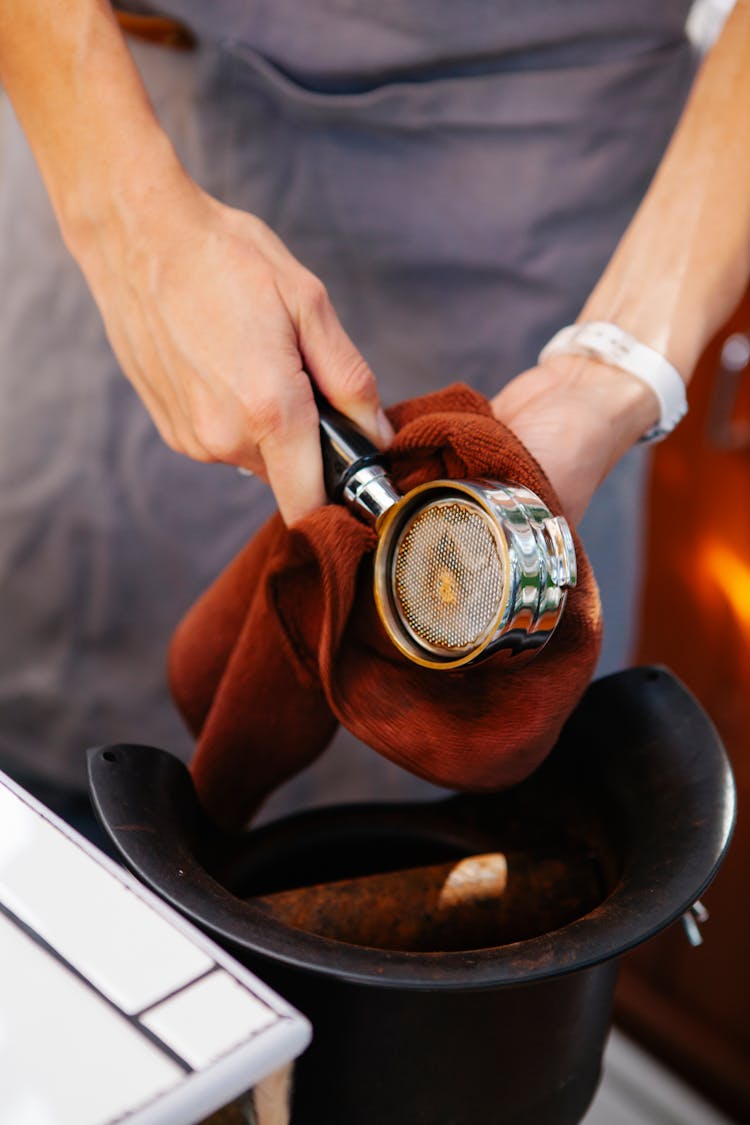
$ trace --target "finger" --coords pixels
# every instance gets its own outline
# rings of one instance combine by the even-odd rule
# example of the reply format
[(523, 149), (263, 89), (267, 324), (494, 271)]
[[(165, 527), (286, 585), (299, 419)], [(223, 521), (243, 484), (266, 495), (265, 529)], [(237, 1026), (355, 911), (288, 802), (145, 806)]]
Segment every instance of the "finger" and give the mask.
[(255, 429), (258, 448), (263, 460), (265, 473), (272, 488), (284, 521), (290, 525), (326, 503), (318, 417), (309, 380), (301, 368), (296, 377), (285, 384), (285, 394), (256, 411)]
[(135, 350), (127, 332), (121, 331), (114, 325), (106, 324), (107, 332), (110, 343), (123, 372), (146, 408), (160, 436), (166, 445), (174, 451), (196, 456), (198, 443), (192, 442), (188, 450), (164, 398), (145, 376)]
[(368, 364), (344, 330), (322, 284), (314, 278), (309, 282), (301, 305), (299, 328), (299, 346), (308, 372), (325, 397), (335, 408), (358, 424), (379, 448), (388, 448), (393, 438), (394, 432), (383, 410), (376, 379)]

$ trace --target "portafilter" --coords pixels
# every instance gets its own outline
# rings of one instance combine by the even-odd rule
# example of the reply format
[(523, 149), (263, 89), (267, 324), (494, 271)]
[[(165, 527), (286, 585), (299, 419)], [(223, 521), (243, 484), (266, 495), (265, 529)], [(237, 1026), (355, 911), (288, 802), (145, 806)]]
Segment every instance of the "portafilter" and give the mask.
[(386, 472), (387, 456), (377, 449), (357, 426), (326, 403), (318, 401), (326, 489), (330, 500), (341, 503), (376, 528), (378, 539), (374, 560), (374, 596), (379, 616), (390, 639), (407, 658), (429, 669), (455, 669), (505, 648), (514, 654), (542, 649), (563, 615), (567, 589), (576, 585), (576, 555), (570, 530), (564, 516), (553, 516), (542, 500), (527, 487), (493, 480), (434, 480), (400, 494)]

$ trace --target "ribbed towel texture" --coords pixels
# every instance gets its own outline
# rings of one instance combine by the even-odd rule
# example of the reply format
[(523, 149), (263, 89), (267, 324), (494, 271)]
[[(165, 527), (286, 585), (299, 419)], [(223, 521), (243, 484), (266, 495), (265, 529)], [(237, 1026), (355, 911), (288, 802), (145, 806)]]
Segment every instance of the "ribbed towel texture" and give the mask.
[[(271, 791), (320, 756), (340, 723), (378, 752), (421, 777), (450, 788), (478, 791), (507, 787), (527, 777), (543, 760), (592, 677), (600, 647), (601, 613), (595, 578), (577, 537), (578, 586), (570, 591), (562, 619), (548, 645), (536, 656), (497, 653), (482, 662), (450, 671), (424, 669), (402, 657), (385, 634), (374, 607), (371, 566), (377, 535), (341, 506), (330, 504), (287, 529), (278, 514), (269, 521), (190, 610), (175, 633), (170, 654), (170, 678), (175, 699), (198, 742), (191, 768), (198, 792), (211, 816), (226, 827), (241, 827)], [(402, 492), (434, 478), (488, 478), (529, 487), (557, 514), (561, 505), (539, 465), (511, 431), (493, 417), (488, 400), (458, 383), (437, 393), (402, 403), (388, 412), (397, 433), (389, 454), (390, 475)]]

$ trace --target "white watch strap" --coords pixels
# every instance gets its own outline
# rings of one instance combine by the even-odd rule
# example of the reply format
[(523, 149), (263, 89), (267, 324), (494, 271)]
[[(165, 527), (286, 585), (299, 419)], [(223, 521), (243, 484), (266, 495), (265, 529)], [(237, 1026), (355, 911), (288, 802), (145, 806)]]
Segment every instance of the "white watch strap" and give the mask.
[(674, 366), (654, 349), (641, 343), (629, 333), (618, 326), (607, 322), (594, 321), (566, 326), (558, 331), (540, 352), (539, 363), (551, 356), (565, 354), (575, 354), (588, 356), (630, 373), (645, 382), (654, 392), (660, 405), (660, 417), (658, 422), (641, 437), (642, 442), (658, 441), (667, 436), (688, 412), (684, 381)]

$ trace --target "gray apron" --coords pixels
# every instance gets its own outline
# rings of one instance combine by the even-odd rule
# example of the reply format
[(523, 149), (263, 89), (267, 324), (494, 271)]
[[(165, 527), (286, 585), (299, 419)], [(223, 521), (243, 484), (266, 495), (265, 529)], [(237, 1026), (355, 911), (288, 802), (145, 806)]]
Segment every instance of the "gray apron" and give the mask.
[[(191, 174), (213, 195), (265, 218), (298, 257), (324, 280), (345, 326), (374, 369), (386, 404), (463, 378), (489, 395), (530, 364), (551, 332), (575, 318), (649, 182), (689, 89), (695, 63), (682, 31), (689, 4), (594, 0), (450, 3), (446, 0), (259, 0), (173, 0), (158, 7), (186, 19), (202, 37), (198, 51), (185, 55), (136, 43), (133, 50), (160, 117)], [(151, 742), (187, 756), (191, 744), (168, 699), (163, 666), (168, 640), (178, 618), (273, 509), (265, 486), (226, 467), (197, 465), (168, 451), (116, 364), (82, 277), (64, 249), (27, 145), (8, 114), (0, 165), (0, 765), (75, 787), (83, 785), (85, 747), (114, 739)], [(628, 663), (639, 587), (644, 460), (638, 450), (625, 458), (599, 491), (581, 529), (604, 595), (606, 633), (601, 672)], [(318, 764), (270, 800), (266, 815), (301, 804), (422, 793), (430, 788), (343, 736)]]

